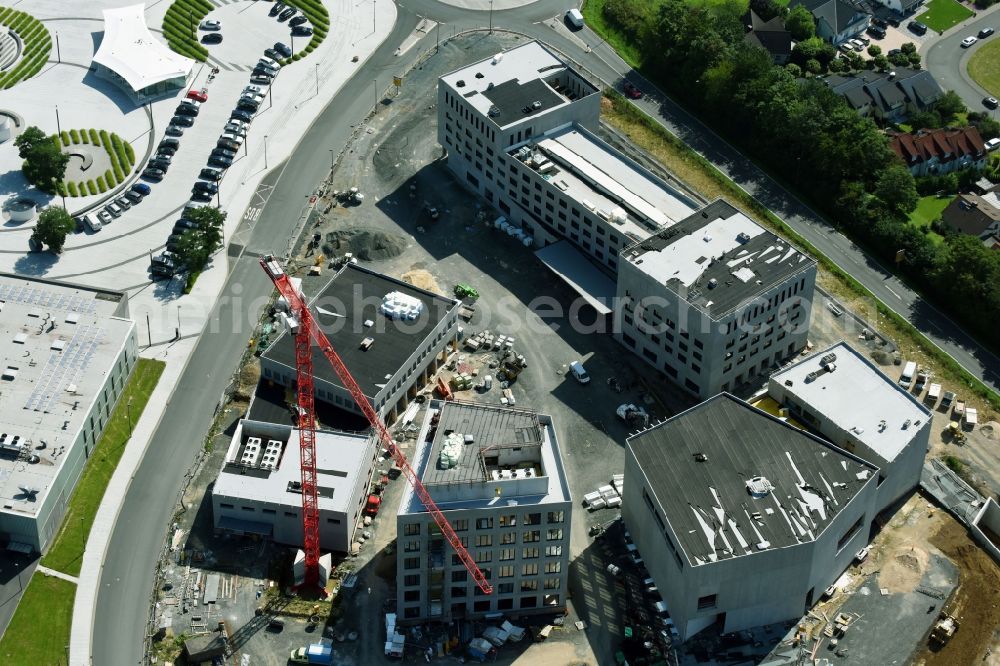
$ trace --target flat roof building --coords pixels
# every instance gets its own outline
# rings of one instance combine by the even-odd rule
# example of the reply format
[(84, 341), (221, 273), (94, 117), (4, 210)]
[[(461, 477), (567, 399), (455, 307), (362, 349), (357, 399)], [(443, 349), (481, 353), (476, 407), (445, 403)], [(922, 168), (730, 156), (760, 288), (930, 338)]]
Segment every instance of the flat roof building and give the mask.
[(134, 322), (130, 320), (126, 294), (41, 279), (0, 273), (0, 467), (0, 540), (15, 550), (45, 552), (59, 528), (71, 493), (113, 410), (135, 364), (138, 354)]
[[(213, 523), (216, 530), (233, 534), (258, 536), (301, 548), (303, 541), (300, 432), (291, 426), (242, 419), (237, 425), (223, 464), (212, 490)], [(316, 435), (316, 461), (320, 519), (320, 547), (327, 550), (349, 553), (355, 528), (364, 509), (378, 450), (373, 436), (320, 430)]]
[(925, 456), (929, 446), (932, 417), (929, 409), (850, 345), (842, 342), (815, 354), (773, 375), (768, 383), (768, 395), (788, 410), (790, 416), (839, 447), (865, 459), (880, 468), (877, 508), (880, 512), (919, 484)]
[[(442, 296), (359, 266), (348, 264), (331, 278), (304, 277), (301, 285), (314, 317), (370, 402), (387, 421), (394, 421), (447, 356), (446, 348), (457, 339), (459, 301)], [(313, 364), (317, 399), (357, 414), (361, 412), (319, 348), (313, 346)], [(284, 386), (292, 386), (295, 380), (294, 339), (283, 331), (261, 356), (262, 377)]]
[(809, 328), (817, 262), (784, 240), (765, 229), (721, 198), (673, 225), (623, 250), (617, 285), (620, 326), (615, 337), (680, 386), (702, 399), (738, 386), (804, 347)]
[(400, 620), (410, 622), (482, 618), (495, 613), (529, 614), (550, 613), (566, 606), (572, 502), (551, 417), (530, 411), (469, 403), (433, 401), (425, 414), (411, 463), (418, 477), (494, 588), (492, 596), (481, 596), (472, 577), (453, 553), (413, 489), (406, 487), (397, 515), (397, 601)]
[(868, 527), (874, 516), (878, 467), (761, 411), (728, 394), (721, 394), (627, 439), (623, 518), (666, 604), (682, 641), (720, 621), (725, 633), (800, 617), (851, 563), (855, 553), (867, 544)]

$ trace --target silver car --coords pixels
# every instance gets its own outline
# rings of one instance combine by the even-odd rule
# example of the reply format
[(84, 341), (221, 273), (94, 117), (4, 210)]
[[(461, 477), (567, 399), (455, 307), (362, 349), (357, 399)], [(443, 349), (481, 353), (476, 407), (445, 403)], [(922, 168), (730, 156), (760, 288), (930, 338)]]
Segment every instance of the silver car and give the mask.
[(121, 216), (122, 212), (123, 212), (122, 208), (115, 203), (111, 202), (105, 206), (104, 210), (108, 212), (111, 216), (116, 218)]

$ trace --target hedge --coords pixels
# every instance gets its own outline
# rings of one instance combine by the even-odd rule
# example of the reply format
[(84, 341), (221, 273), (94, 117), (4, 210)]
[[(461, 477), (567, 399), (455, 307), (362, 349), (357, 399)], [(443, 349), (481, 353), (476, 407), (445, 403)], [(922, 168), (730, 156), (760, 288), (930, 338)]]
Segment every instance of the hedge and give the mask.
[(104, 176), (98, 176), (96, 180), (97, 186), (100, 193), (105, 193), (108, 188), (105, 182)]
[(82, 144), (89, 144), (90, 143), (89, 136), (88, 132), (85, 130), (80, 132), (80, 136)]
[(216, 7), (206, 0), (176, 0), (165, 12), (163, 23), (163, 33), (171, 49), (181, 54), (203, 62), (207, 59), (208, 50), (198, 42), (197, 26), (206, 15)]
[(80, 143), (80, 134), (78, 130), (74, 129), (70, 131), (71, 143), (75, 145)]
[(96, 146), (101, 146), (99, 135), (97, 130), (92, 128), (88, 130), (90, 138), (90, 143)]
[(286, 0), (286, 4), (301, 10), (313, 27), (313, 34), (308, 44), (303, 51), (293, 56), (288, 62), (296, 61), (310, 53), (325, 39), (329, 26), (329, 14), (323, 3), (318, 0)]
[(31, 77), (38, 73), (47, 61), (51, 48), (51, 39), (45, 26), (38, 20), (26, 13), (10, 8), (3, 8), (4, 10), (0, 15), (0, 23), (19, 35), (24, 44), (24, 48), (21, 59), (15, 67), (0, 76), (0, 89), (10, 88), (18, 82)]
[(78, 187), (76, 182), (70, 181), (67, 185), (67, 189), (69, 197), (75, 197), (79, 196)]
[(135, 154), (133, 148), (129, 142), (124, 142), (124, 146), (126, 153), (128, 163), (131, 168), (135, 163)]
[(71, 145), (70, 135), (69, 132), (64, 130), (62, 131), (60, 136), (61, 140), (63, 146), (67, 146)]
[(94, 195), (98, 194), (98, 189), (96, 185), (94, 180), (88, 180), (86, 183), (87, 190), (90, 195)]

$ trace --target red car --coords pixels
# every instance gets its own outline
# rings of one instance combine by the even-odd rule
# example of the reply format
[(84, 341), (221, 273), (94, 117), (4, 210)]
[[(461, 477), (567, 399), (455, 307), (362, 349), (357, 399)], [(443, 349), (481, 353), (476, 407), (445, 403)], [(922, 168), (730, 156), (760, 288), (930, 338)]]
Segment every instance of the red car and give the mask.
[(195, 100), (202, 103), (207, 102), (208, 97), (207, 92), (204, 88), (200, 91), (196, 90), (189, 90), (187, 94), (187, 98), (190, 99)]
[(624, 85), (624, 91), (627, 96), (633, 99), (640, 99), (643, 95), (642, 91), (632, 84), (627, 81)]

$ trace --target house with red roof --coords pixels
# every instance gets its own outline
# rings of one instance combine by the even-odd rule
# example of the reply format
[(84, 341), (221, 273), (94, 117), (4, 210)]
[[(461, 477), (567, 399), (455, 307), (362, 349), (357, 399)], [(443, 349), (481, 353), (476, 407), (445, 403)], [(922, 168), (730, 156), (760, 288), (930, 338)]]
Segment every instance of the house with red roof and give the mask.
[(890, 147), (906, 165), (913, 176), (940, 175), (967, 168), (983, 169), (987, 160), (987, 151), (983, 140), (977, 128), (970, 126), (958, 128), (925, 129), (910, 133), (890, 132)]

